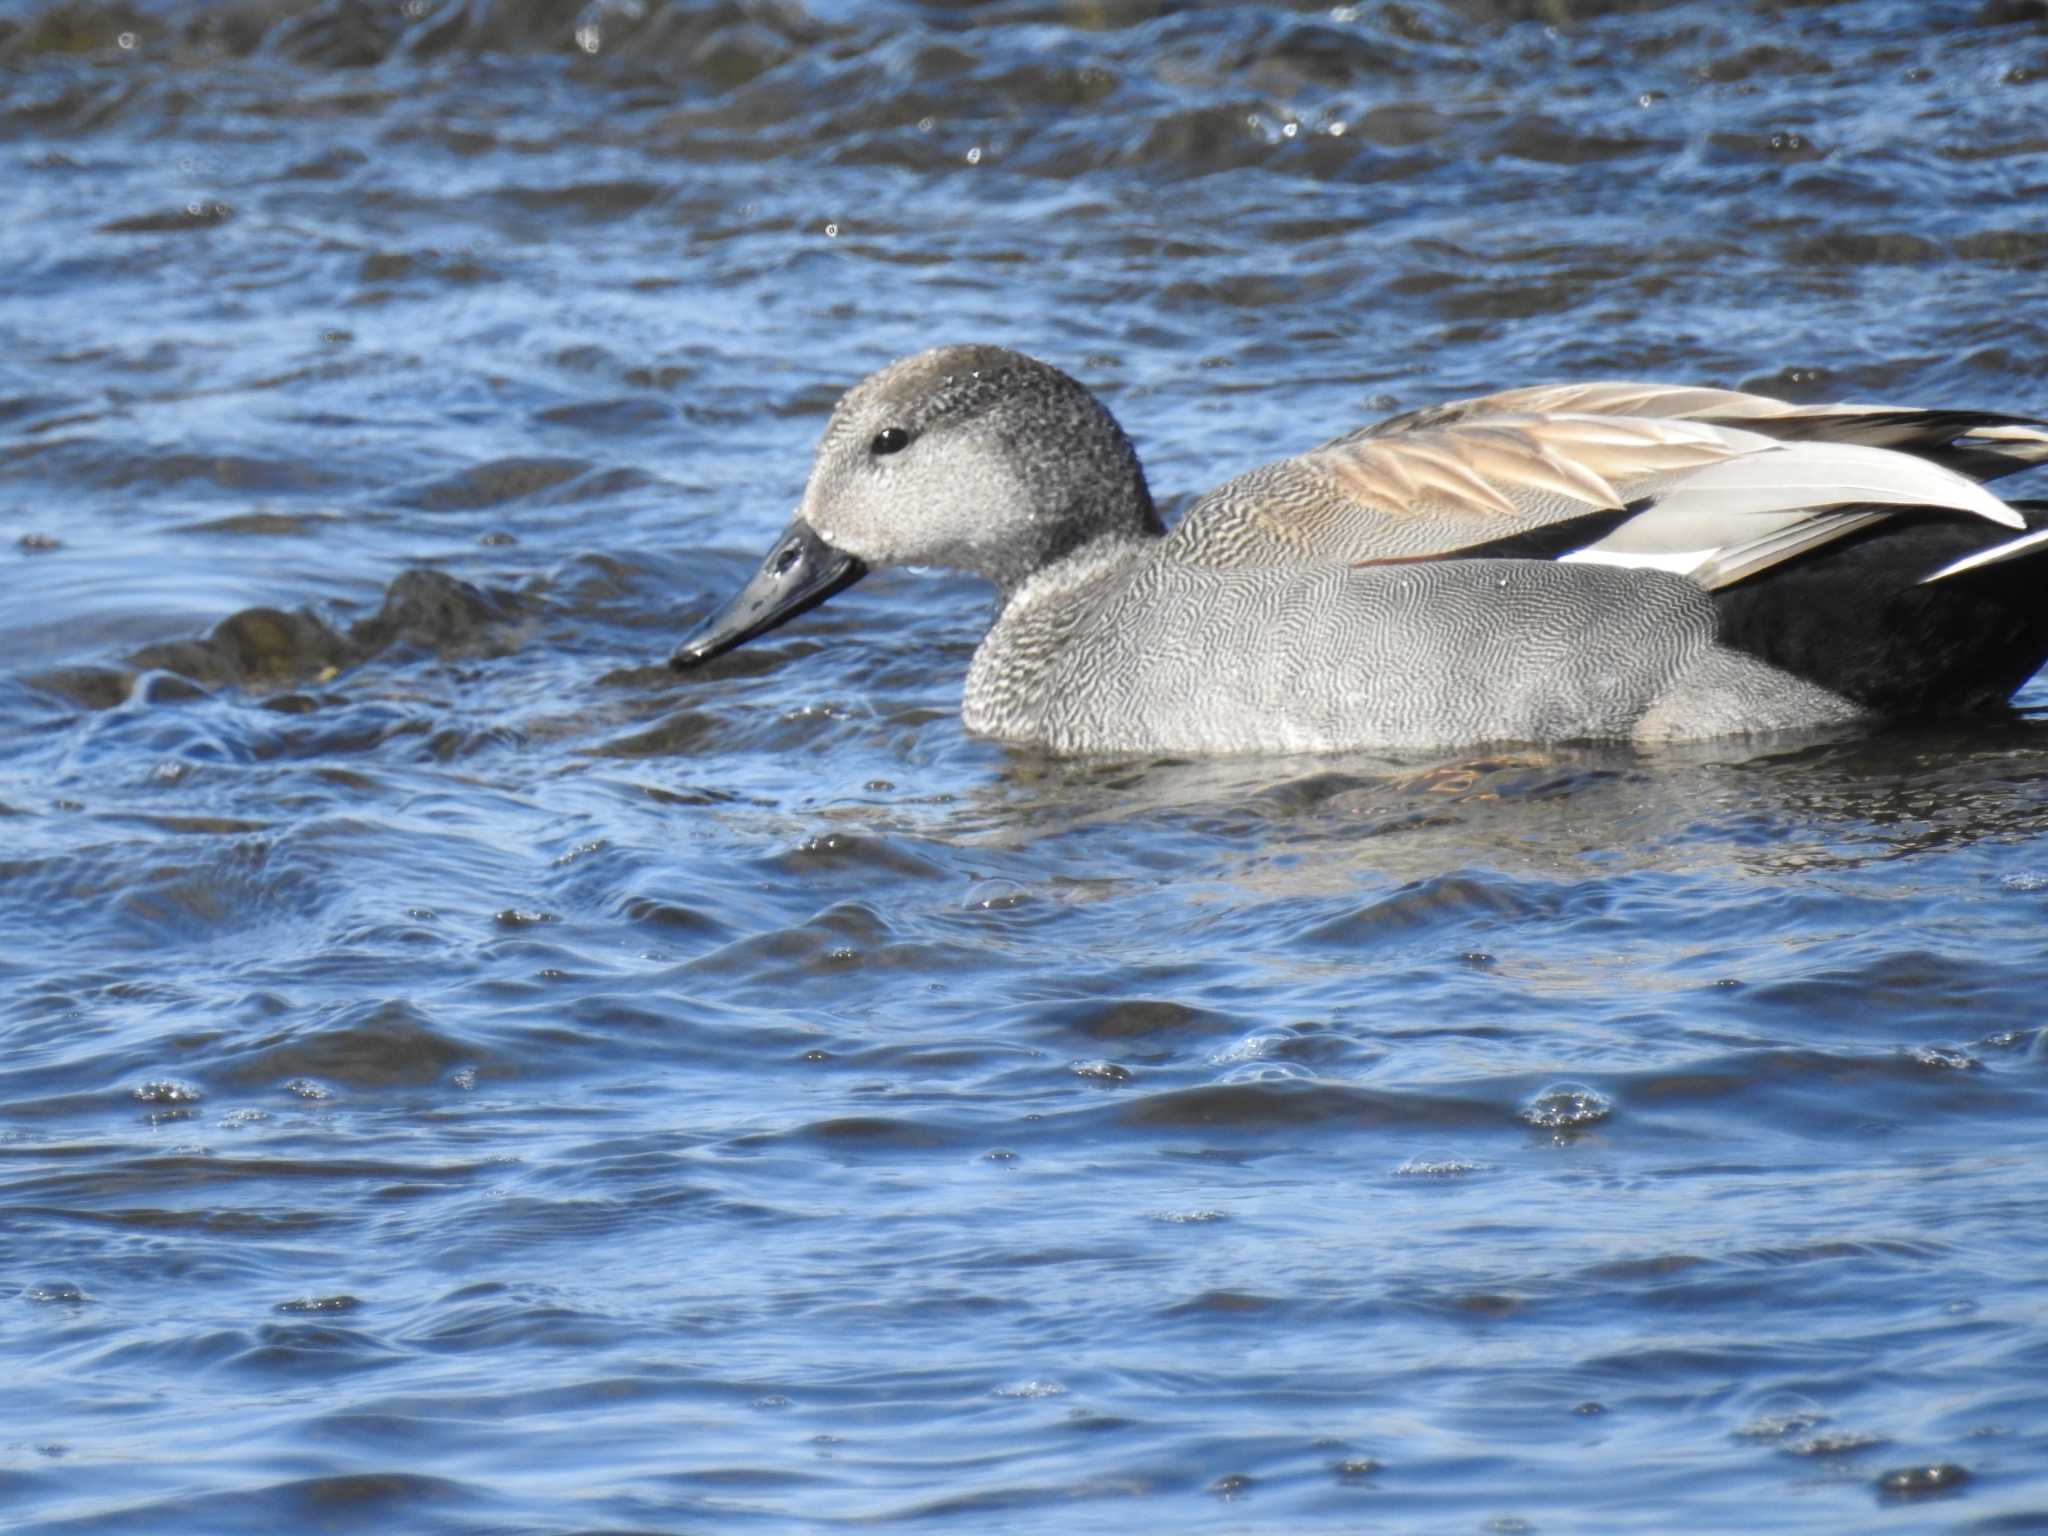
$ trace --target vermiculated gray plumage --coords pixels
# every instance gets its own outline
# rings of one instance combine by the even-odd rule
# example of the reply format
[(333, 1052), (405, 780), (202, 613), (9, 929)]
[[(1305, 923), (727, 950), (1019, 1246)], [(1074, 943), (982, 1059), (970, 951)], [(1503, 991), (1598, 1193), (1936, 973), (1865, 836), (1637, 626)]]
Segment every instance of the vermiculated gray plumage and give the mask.
[[(1000, 611), (970, 666), (961, 713), (971, 731), (1059, 752), (1289, 752), (1607, 737), (1671, 739), (1838, 723), (1872, 710), (1857, 666), (1829, 667), (1809, 610), (1786, 618), (1800, 633), (1779, 645), (1767, 593), (1783, 571), (1798, 572), (1803, 606), (1820, 591), (1845, 604), (1879, 601), (1947, 570), (2014, 572), (2039, 551), (2027, 518), (1946, 464), (1988, 476), (2048, 460), (2048, 432), (2021, 418), (1870, 406), (1799, 407), (1730, 391), (1636, 384), (1553, 385), (1413, 412), (1237, 477), (1199, 499), (1171, 534), (1161, 528), (1138, 458), (1118, 424), (1084, 387), (1049, 365), (996, 347), (943, 347), (890, 365), (849, 391), (824, 431), (795, 525), (738, 600), (676, 654), (691, 666), (790, 616), (878, 564), (937, 564), (978, 573), (998, 586)], [(1929, 677), (1887, 697), (1939, 697), (1936, 668), (1962, 665), (1969, 646), (1945, 641), (1994, 584), (1960, 573), (1957, 598), (1912, 609), (1927, 639)], [(1895, 572), (1860, 546), (1929, 519), (1954, 528), (1933, 565)], [(2048, 615), (2031, 582), (2000, 574), (1996, 601), (2032, 610), (1999, 632), (2048, 653)], [(1531, 532), (1560, 541), (1559, 559), (1476, 558)], [(1728, 629), (1726, 588), (1740, 597), (1740, 624)], [(1825, 571), (1854, 568), (1856, 582), (1830, 584)], [(1782, 649), (1802, 670), (1772, 664)]]
[[(1155, 558), (1152, 550), (1127, 546), (1079, 585), (1042, 593), (1027, 590), (1009, 603), (973, 659), (965, 691), (962, 719), (976, 733), (1075, 754), (1143, 748), (1195, 754), (1318, 752), (1361, 746), (1422, 747), (1458, 743), (1628, 736), (1670, 702), (1727, 677), (1746, 677), (1757, 695), (1744, 729), (1853, 719), (1855, 706), (1790, 678), (1781, 692), (1763, 687), (1763, 668), (1717, 648), (1714, 604), (1703, 590), (1678, 576), (1531, 561), (1465, 561), (1357, 568), (1333, 565), (1222, 571)], [(1706, 732), (1722, 734), (1736, 723), (1720, 718)]]

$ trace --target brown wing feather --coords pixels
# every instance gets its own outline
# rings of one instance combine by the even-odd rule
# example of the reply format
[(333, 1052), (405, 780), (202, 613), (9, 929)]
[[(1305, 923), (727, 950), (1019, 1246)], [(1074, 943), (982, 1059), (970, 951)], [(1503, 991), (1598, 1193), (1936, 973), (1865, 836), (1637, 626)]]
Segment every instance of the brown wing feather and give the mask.
[(1394, 436), (1349, 435), (1294, 460), (1340, 494), (1380, 516), (1396, 520), (1427, 515), (1461, 517), (1535, 517), (1539, 504), (1558, 498), (1577, 507), (1611, 508), (1623, 505), (1626, 485), (1714, 463), (1768, 446), (1768, 440), (1749, 433), (1696, 423), (1640, 418), (1557, 415), (1501, 415), (1415, 428)]
[(1438, 554), (1600, 510), (1616, 510), (1688, 471), (1774, 447), (1772, 440), (1740, 429), (1672, 419), (1523, 414), (1490, 416), (1415, 428), (1393, 435), (1356, 431), (1300, 456), (1250, 470), (1201, 497), (1174, 531), (1174, 557), (1200, 565), (1276, 564)]
[(1874, 403), (1839, 402), (1800, 405), (1759, 394), (1701, 386), (1608, 380), (1525, 387), (1449, 402), (1396, 416), (1364, 430), (1361, 435), (1389, 436), (1505, 415), (1570, 414), (1698, 421), (1739, 427), (1786, 441), (1842, 442), (1897, 449), (1933, 458), (1978, 478), (1990, 478), (2048, 462), (2048, 422), (2002, 413), (1926, 409)]

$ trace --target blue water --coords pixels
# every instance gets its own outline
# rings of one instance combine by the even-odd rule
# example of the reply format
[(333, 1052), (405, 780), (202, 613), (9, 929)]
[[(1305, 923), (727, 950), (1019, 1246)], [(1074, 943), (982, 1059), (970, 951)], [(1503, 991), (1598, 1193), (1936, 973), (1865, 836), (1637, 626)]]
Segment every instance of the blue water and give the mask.
[(660, 665), (783, 525), (837, 392), (890, 357), (949, 339), (1020, 345), (1087, 379), (1131, 429), (1166, 500), (1394, 409), (1521, 382), (1629, 375), (1985, 409), (2047, 410), (2048, 13), (2024, 0), (1758, 5), (1426, 0), (1356, 6), (344, 3), (30, 3), (0, 20), (0, 1062), (0, 1527), (30, 1533), (1215, 1532), (2048, 1532), (2048, 1004), (2048, 729), (2038, 721), (1698, 746), (1224, 762), (1052, 762), (964, 736), (957, 695), (989, 598), (965, 579), (891, 572), (697, 675)]

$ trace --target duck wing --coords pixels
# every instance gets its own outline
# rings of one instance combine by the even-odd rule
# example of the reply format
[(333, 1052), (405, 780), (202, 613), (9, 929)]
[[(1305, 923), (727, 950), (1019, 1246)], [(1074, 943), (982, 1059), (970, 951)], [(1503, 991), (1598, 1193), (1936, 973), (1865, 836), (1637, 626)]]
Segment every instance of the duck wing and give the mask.
[(1170, 535), (1165, 557), (1213, 567), (1406, 561), (1487, 555), (1569, 559), (1674, 570), (1713, 588), (1742, 580), (1909, 508), (1976, 516), (2019, 530), (2024, 521), (1966, 473), (2005, 473), (2048, 459), (2048, 427), (2024, 418), (1867, 405), (1794, 406), (1762, 396), (1702, 387), (1604, 382), (1519, 389), (1404, 414), (1237, 477), (1200, 498)]
[(1425, 408), (1389, 418), (1365, 430), (1376, 435), (1390, 435), (1492, 415), (1573, 413), (1689, 420), (1741, 428), (1785, 441), (1826, 441), (1895, 449), (1935, 460), (1979, 479), (1994, 478), (2048, 462), (2048, 422), (2011, 414), (1854, 403), (1797, 405), (1768, 396), (1709, 387), (1629, 381), (1596, 381), (1520, 388)]

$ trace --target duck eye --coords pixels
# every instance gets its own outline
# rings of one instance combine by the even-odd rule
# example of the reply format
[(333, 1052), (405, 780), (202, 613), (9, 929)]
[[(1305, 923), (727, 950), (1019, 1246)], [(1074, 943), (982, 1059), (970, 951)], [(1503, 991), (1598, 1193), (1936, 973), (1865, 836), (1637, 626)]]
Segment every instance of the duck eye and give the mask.
[(871, 452), (878, 456), (893, 454), (900, 451), (910, 443), (910, 435), (905, 429), (898, 427), (889, 427), (878, 433), (871, 441)]

